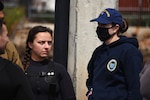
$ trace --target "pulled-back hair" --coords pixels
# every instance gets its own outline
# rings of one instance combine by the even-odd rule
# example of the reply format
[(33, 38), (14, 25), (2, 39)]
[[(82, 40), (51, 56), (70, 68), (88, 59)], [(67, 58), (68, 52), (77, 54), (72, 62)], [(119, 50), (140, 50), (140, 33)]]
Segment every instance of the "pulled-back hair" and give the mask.
[(127, 31), (128, 29), (128, 23), (126, 19), (125, 18), (121, 19), (123, 20), (123, 27), (120, 27), (120, 32), (123, 33)]
[(23, 62), (24, 69), (26, 70), (29, 65), (29, 60), (31, 56), (31, 49), (28, 44), (30, 41), (32, 43), (34, 41), (36, 34), (38, 34), (40, 32), (46, 32), (50, 33), (51, 37), (52, 35), (52, 30), (49, 28), (42, 26), (36, 26), (34, 27), (29, 31), (28, 36), (26, 42), (26, 48), (24, 57)]

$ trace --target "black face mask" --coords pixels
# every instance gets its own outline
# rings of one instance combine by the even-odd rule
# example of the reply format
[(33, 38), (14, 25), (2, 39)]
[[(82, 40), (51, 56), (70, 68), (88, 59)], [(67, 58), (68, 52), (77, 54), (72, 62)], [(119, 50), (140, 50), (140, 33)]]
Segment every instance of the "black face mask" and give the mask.
[(105, 28), (97, 27), (97, 28), (96, 32), (98, 37), (101, 41), (105, 41), (112, 37), (115, 33), (111, 35), (109, 34), (108, 29), (110, 28)]

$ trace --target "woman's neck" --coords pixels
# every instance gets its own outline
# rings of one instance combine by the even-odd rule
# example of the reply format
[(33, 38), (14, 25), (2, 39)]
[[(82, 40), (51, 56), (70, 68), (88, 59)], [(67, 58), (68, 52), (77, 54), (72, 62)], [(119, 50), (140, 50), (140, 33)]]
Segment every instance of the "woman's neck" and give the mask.
[(37, 61), (37, 62), (45, 60), (47, 58), (40, 58), (31, 56), (31, 58), (33, 61)]

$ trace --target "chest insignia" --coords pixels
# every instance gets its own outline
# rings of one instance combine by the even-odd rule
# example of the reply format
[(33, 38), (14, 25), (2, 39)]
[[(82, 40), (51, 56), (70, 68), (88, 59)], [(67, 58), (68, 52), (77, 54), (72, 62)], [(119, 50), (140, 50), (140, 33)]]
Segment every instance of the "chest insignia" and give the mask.
[(108, 63), (107, 65), (107, 69), (112, 72), (113, 71), (115, 70), (117, 65), (117, 61), (115, 59), (111, 59)]

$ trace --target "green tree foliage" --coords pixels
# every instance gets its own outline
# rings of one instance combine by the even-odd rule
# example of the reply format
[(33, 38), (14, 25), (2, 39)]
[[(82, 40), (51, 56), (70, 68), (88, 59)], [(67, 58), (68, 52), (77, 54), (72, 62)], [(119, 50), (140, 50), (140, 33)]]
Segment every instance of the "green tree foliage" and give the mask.
[(8, 28), (9, 34), (10, 35), (11, 35), (16, 26), (20, 21), (23, 17), (24, 19), (25, 13), (25, 9), (22, 5), (22, 7), (20, 6), (16, 6), (18, 7), (13, 7), (9, 8), (5, 7), (4, 9), (5, 19), (4, 19), (6, 22)]

